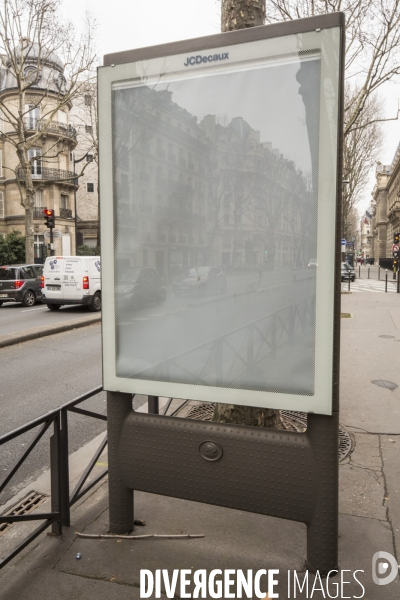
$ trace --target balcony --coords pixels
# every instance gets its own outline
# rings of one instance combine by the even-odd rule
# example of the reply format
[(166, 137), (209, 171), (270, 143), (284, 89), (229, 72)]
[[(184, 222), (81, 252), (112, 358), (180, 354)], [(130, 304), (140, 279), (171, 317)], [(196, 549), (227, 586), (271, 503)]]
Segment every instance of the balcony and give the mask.
[[(76, 178), (76, 174), (73, 172), (59, 169), (47, 168), (42, 168), (38, 165), (35, 165), (35, 171), (32, 175), (32, 178), (36, 180), (45, 180), (49, 181), (51, 180), (56, 182), (61, 181), (68, 183), (72, 185), (78, 185), (75, 182)], [(22, 168), (17, 166), (16, 173), (17, 179), (24, 180), (25, 176)]]
[(60, 213), (59, 218), (64, 219), (72, 219), (72, 210), (70, 209), (64, 208), (60, 208)]
[[(71, 209), (61, 208), (60, 209), (60, 214), (55, 216), (57, 220), (57, 218), (62, 219), (73, 219), (73, 214)], [(43, 212), (47, 207), (43, 206), (37, 207), (39, 206), (35, 206), (33, 210), (33, 218), (35, 219), (39, 219), (43, 218), (44, 220), (44, 216)]]
[(68, 124), (56, 121), (43, 121), (35, 119), (31, 119), (27, 118), (24, 123), (27, 131), (43, 131), (43, 133), (50, 133), (71, 138), (76, 139), (77, 133), (75, 128)]

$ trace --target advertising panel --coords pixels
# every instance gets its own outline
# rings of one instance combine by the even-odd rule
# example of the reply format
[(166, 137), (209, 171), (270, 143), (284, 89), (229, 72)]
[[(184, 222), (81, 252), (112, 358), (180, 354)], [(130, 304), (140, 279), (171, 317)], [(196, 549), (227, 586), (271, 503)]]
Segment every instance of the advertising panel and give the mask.
[(338, 20), (321, 29), (272, 36), (270, 27), (255, 28), (256, 34), (237, 32), (153, 48), (121, 54), (121, 62), (99, 68), (100, 162), (104, 387), (108, 390), (331, 414), (334, 317), (335, 252), (338, 185), (338, 149), (340, 134), (341, 57), (342, 32)]

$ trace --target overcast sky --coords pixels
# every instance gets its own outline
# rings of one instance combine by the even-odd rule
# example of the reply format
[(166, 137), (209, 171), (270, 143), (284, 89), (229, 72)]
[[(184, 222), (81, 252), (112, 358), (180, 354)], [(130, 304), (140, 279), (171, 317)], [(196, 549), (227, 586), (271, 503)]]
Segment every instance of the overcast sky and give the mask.
[[(69, 0), (64, 0), (65, 14), (79, 26), (83, 21), (85, 10), (89, 9), (98, 24), (98, 50), (101, 57), (108, 53), (213, 34), (220, 32), (220, 0)], [(383, 164), (390, 164), (400, 139), (400, 121), (390, 121), (385, 124), (385, 143), (380, 159)], [(396, 112), (400, 96), (400, 84), (388, 83), (380, 94), (385, 98), (387, 116), (393, 116)], [(360, 205), (363, 209), (368, 206), (374, 179), (372, 171), (370, 183), (365, 190), (364, 198)]]

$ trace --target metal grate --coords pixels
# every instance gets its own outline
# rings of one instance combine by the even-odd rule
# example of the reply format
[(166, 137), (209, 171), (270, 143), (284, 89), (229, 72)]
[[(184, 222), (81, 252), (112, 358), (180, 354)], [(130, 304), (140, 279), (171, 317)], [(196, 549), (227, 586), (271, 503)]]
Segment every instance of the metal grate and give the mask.
[[(283, 424), (287, 430), (303, 432), (307, 429), (307, 413), (283, 410), (280, 411)], [(205, 403), (194, 407), (193, 407), (186, 416), (186, 418), (209, 421), (213, 418), (215, 403)], [(352, 450), (352, 440), (348, 432), (340, 425), (339, 428), (339, 460), (343, 461)]]
[[(5, 511), (1, 516), (26, 515), (31, 513), (40, 505), (46, 501), (49, 497), (48, 495), (34, 491), (31, 491), (21, 500), (16, 504), (10, 508)], [(7, 531), (17, 523), (2, 523), (0, 526), (0, 536), (7, 532)]]

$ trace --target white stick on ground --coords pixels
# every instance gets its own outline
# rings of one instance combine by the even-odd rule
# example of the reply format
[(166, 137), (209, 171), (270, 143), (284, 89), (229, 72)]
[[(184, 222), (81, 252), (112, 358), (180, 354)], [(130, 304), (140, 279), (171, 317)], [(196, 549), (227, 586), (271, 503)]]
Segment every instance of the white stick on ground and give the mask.
[(99, 539), (124, 539), (128, 540), (143, 539), (155, 538), (172, 539), (183, 539), (200, 538), (204, 538), (206, 534), (191, 534), (169, 535), (152, 534), (142, 535), (131, 535), (133, 536), (125, 535), (99, 534), (89, 534), (85, 533), (75, 532), (78, 537), (86, 538)]

